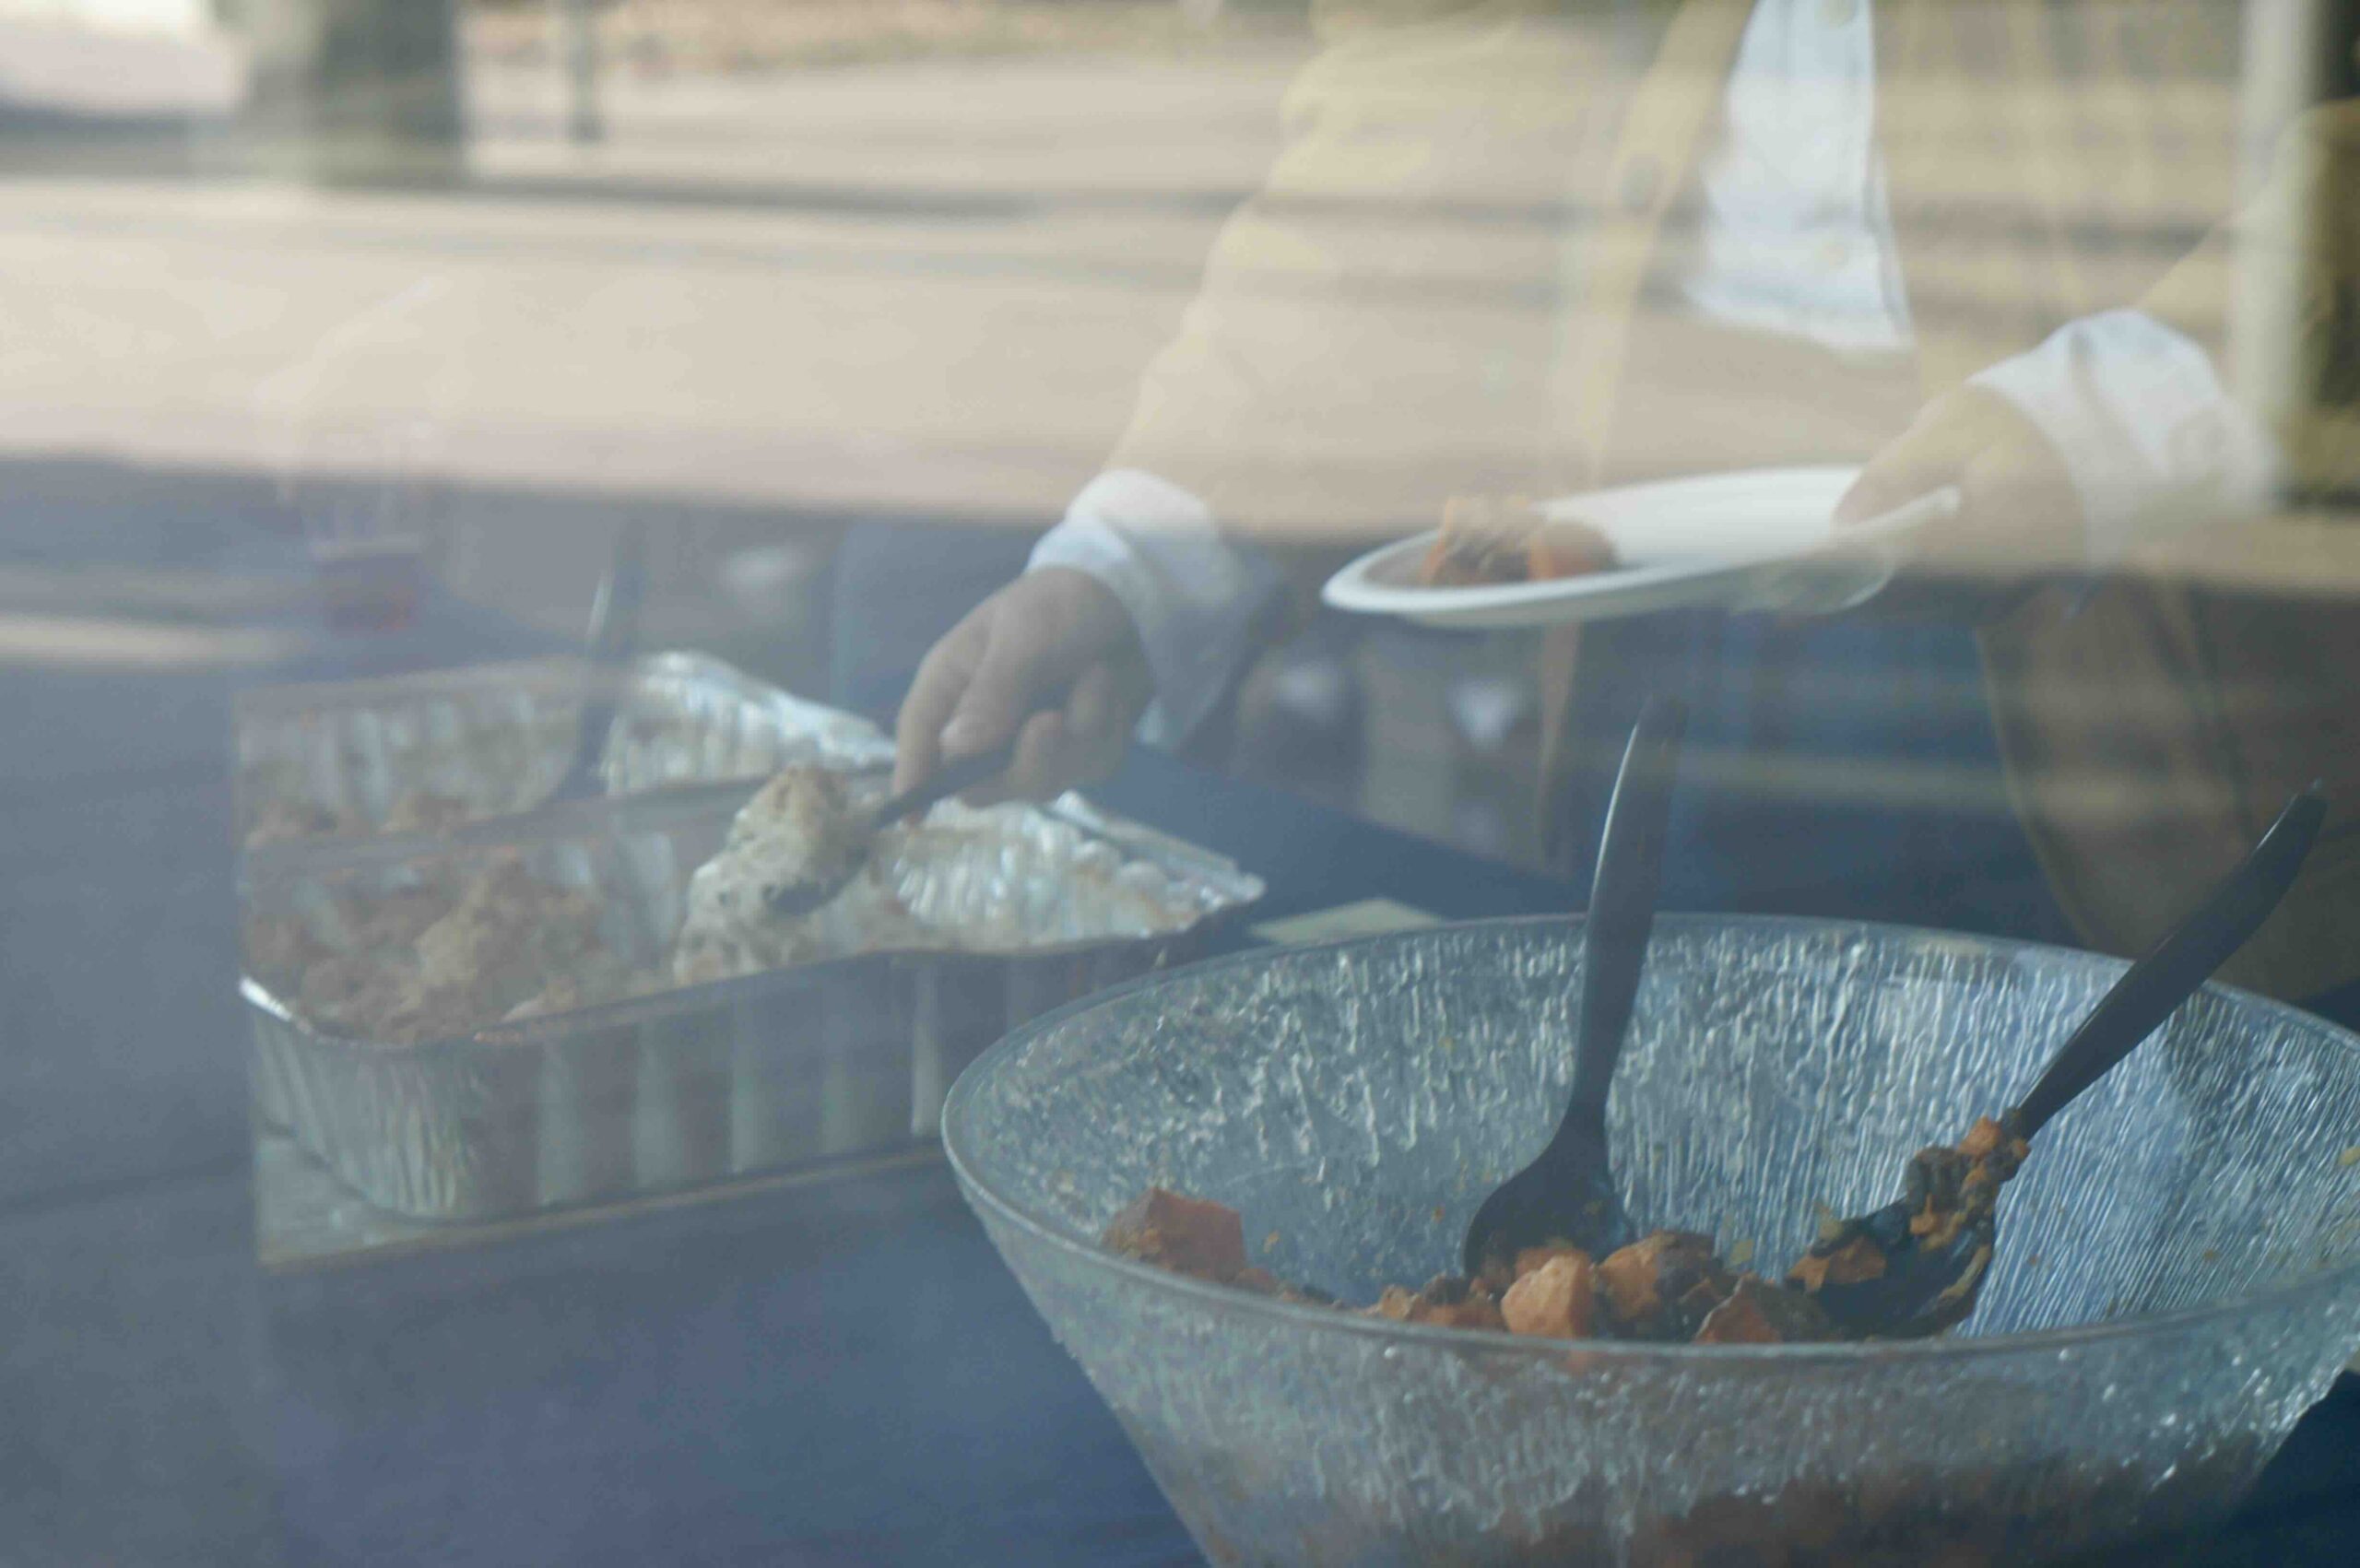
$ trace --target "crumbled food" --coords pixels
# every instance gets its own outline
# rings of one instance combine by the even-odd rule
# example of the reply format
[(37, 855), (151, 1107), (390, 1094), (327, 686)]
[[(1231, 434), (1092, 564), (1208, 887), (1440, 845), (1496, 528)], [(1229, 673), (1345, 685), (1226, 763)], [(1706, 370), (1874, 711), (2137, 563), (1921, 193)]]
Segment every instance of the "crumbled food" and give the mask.
[(440, 832), (467, 822), (476, 813), (465, 798), (415, 788), (399, 796), (390, 808), (381, 826), (385, 832)]
[(244, 841), (250, 849), (273, 843), (327, 836), (356, 837), (377, 831), (391, 833), (437, 833), (470, 821), (478, 813), (463, 797), (414, 788), (395, 799), (382, 822), (373, 827), (365, 818), (351, 810), (333, 810), (313, 803), (287, 797), (271, 798), (260, 807)]
[(410, 1043), (466, 1034), (494, 1024), (561, 1011), (652, 989), (659, 977), (633, 970), (606, 946), (599, 930), (600, 901), (587, 890), (557, 886), (536, 878), (516, 851), (502, 851), (472, 865), (423, 869), (416, 885), (380, 890), (341, 890), (326, 905), (301, 914), (254, 914), (245, 924), (247, 962), (253, 973), (293, 1001), (301, 1015), (329, 1032), (389, 1043)]
[(731, 839), (741, 847), (760, 850), (761, 868), (771, 879), (760, 891), (766, 903), (802, 886), (839, 887), (865, 860), (872, 835), (872, 824), (853, 804), (844, 774), (819, 765), (786, 768), (767, 781), (733, 822)]
[(1740, 1274), (1731, 1293), (1707, 1315), (1694, 1335), (1695, 1344), (1772, 1344), (1822, 1341), (1837, 1338), (1833, 1325), (1808, 1293), (1767, 1281), (1753, 1273)]
[(1693, 1232), (1657, 1232), (1611, 1254), (1598, 1265), (1600, 1291), (1614, 1324), (1626, 1337), (1678, 1341), (1691, 1338), (1704, 1320), (1734, 1289), (1734, 1281), (1714, 1254), (1709, 1238)]
[(250, 849), (269, 844), (336, 833), (345, 830), (346, 819), (311, 803), (283, 798), (268, 800), (257, 812), (244, 841)]
[(497, 855), (488, 869), (466, 883), (455, 905), (419, 935), (414, 945), (422, 985), (430, 991), (476, 996), (502, 1013), (540, 990), (596, 945), (598, 900), (587, 890), (554, 888), (535, 878), (517, 855)]
[[(1907, 1213), (1906, 1234), (1914, 1244), (1930, 1251), (1950, 1251), (1963, 1238), (1985, 1237), (1985, 1244), (1966, 1250), (1969, 1261), (1960, 1284), (1942, 1297), (1962, 1315), (1972, 1306), (1973, 1288), (1989, 1261), (1988, 1239), (1995, 1231), (1997, 1200), (2002, 1186), (2017, 1173), (2028, 1153), (2027, 1141), (1993, 1118), (1982, 1116), (1954, 1146), (1931, 1146), (1914, 1154), (1906, 1172), (1902, 1205)], [(1866, 1220), (1823, 1218), (1820, 1238), (1788, 1273), (1788, 1283), (1810, 1292), (1874, 1280), (1888, 1271), (1888, 1240)]]
[[(1744, 1308), (1722, 1316), (1717, 1342), (1771, 1342), (1831, 1337), (1810, 1299), (1748, 1275), (1734, 1279), (1714, 1258), (1705, 1237), (1665, 1231), (1598, 1261), (1568, 1244), (1524, 1249), (1509, 1267), (1474, 1279), (1440, 1274), (1419, 1289), (1389, 1285), (1361, 1314), (1390, 1321), (1567, 1339), (1599, 1338), (1687, 1339), (1735, 1295), (1745, 1294)], [(1337, 1305), (1324, 1291), (1289, 1284), (1245, 1262), (1243, 1220), (1235, 1209), (1153, 1187), (1111, 1220), (1102, 1238), (1111, 1250), (1190, 1276), (1306, 1304)]]
[[(892, 870), (910, 853), (920, 829), (895, 825), (878, 831), (854, 800), (844, 774), (815, 764), (783, 769), (735, 817), (721, 851), (696, 871), (690, 884), (687, 914), (672, 960), (676, 978), (682, 984), (696, 984), (825, 960), (865, 950), (958, 946), (948, 934), (929, 931), (902, 900)], [(813, 904), (813, 894), (832, 889), (833, 895)]]
[(1499, 1304), (1493, 1293), (1474, 1287), (1469, 1280), (1454, 1276), (1437, 1276), (1414, 1294), (1399, 1287), (1387, 1288), (1371, 1313), (1395, 1320), (1450, 1327), (1499, 1329), (1504, 1326)]
[(1790, 1269), (1788, 1282), (1808, 1292), (1817, 1292), (1831, 1285), (1861, 1284), (1881, 1277), (1888, 1270), (1886, 1255), (1869, 1235), (1847, 1233), (1835, 1240), (1818, 1244)]
[[(1821, 1237), (1779, 1283), (1733, 1267), (1715, 1253), (1710, 1237), (1695, 1232), (1658, 1230), (1598, 1260), (1564, 1242), (1520, 1250), (1511, 1266), (1493, 1264), (1476, 1279), (1441, 1275), (1418, 1291), (1389, 1285), (1363, 1314), (1394, 1321), (1497, 1329), (1535, 1337), (1733, 1345), (1823, 1342), (1847, 1338), (1816, 1296), (1828, 1287), (1864, 1283), (1883, 1277), (1890, 1265), (1885, 1248), (1864, 1223), (1823, 1217)], [(2027, 1142), (1999, 1122), (1984, 1117), (1956, 1145), (1929, 1148), (1914, 1156), (1904, 1191), (1910, 1233), (1924, 1244), (1945, 1246), (1961, 1235), (1990, 1234), (1998, 1193), (2027, 1157)], [(1109, 1247), (1183, 1272), (1238, 1284), (1244, 1267), (1241, 1219), (1224, 1207), (1155, 1189), (1118, 1217), (1104, 1237)], [(1215, 1271), (1189, 1263), (1168, 1244), (1141, 1245), (1135, 1218), (1150, 1204), (1212, 1229), (1222, 1249)], [(1988, 1243), (1967, 1255), (1957, 1279), (1935, 1302), (1942, 1327), (1966, 1315), (1992, 1255)], [(1254, 1269), (1251, 1289), (1290, 1300), (1326, 1299)]]
[(272, 975), (301, 974), (314, 959), (317, 946), (300, 921), (265, 917), (249, 920), (244, 935), (248, 966), (257, 973)]
[[(1012, 952), (1051, 944), (1160, 937), (1184, 929), (1205, 912), (1199, 891), (1185, 879), (1069, 822), (1025, 817), (1015, 808), (973, 808), (943, 802), (917, 822), (871, 827), (869, 806), (844, 773), (816, 765), (797, 765), (774, 777), (737, 814), (720, 852), (693, 874), (672, 963), (677, 982), (695, 984), (883, 950)], [(778, 900), (782, 892), (830, 889), (832, 898)]]
[(1419, 568), (1418, 582), (1426, 586), (1456, 587), (1550, 580), (1606, 571), (1614, 565), (1613, 550), (1604, 536), (1589, 525), (1568, 519), (1549, 520), (1528, 498), (1461, 497), (1446, 503), (1441, 528)]

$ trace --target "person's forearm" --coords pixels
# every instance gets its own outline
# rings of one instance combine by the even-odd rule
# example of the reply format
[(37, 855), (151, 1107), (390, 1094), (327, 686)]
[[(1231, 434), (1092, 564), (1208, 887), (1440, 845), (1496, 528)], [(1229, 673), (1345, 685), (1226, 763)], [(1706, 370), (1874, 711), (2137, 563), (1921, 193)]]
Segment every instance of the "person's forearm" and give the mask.
[(2182, 333), (2144, 312), (2122, 309), (2071, 322), (2036, 348), (1971, 377), (1972, 383), (2006, 399), (2033, 422), (2054, 445), (2072, 481), (2081, 508), (2090, 564), (2109, 566), (2146, 544), (2167, 538), (2194, 522), (2250, 510), (2267, 502), (2276, 462), (2267, 437), (2228, 394), (2205, 351)]

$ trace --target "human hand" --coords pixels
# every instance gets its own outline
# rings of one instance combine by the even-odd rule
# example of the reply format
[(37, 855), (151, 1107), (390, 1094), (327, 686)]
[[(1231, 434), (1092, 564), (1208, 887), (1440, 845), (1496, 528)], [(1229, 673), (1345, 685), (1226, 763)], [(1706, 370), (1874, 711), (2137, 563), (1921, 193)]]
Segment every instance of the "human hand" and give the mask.
[(1095, 577), (1070, 568), (1046, 567), (1027, 572), (983, 601), (928, 652), (899, 712), (894, 789), (898, 792), (923, 783), (947, 760), (979, 754), (1016, 737), (1015, 757), (1003, 777), (967, 795), (975, 803), (1010, 797), (1046, 798), (1074, 785), (1105, 777), (1118, 764), (1129, 735), (1153, 695), (1153, 681), (1139, 633), (1119, 599)]
[(2016, 407), (1997, 394), (1968, 385), (1928, 404), (1909, 429), (1874, 456), (1835, 509), (1837, 530), (1872, 520), (1945, 486), (1955, 487), (1963, 501), (1954, 513), (1906, 536), (1906, 570), (1927, 576), (1965, 579), (1967, 586), (2009, 584), (2046, 572), (2080, 571), (2086, 563), (2083, 505), (2057, 447)]

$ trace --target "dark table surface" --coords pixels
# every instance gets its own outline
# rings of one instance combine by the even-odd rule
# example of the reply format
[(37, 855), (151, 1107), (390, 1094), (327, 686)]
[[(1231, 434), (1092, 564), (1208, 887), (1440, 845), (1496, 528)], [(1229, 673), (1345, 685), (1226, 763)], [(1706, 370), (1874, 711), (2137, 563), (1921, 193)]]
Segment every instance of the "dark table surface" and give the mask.
[[(490, 1247), (427, 1252), (281, 1278), (254, 1264), (242, 1016), (229, 980), (236, 967), (228, 784), (229, 678), (217, 674), (0, 668), (0, 709), (17, 743), (0, 750), (0, 1563), (859, 1563), (1183, 1564), (1199, 1560), (1111, 1418), (1032, 1314), (935, 1162), (550, 1231)], [(1449, 917), (1564, 909), (1571, 890), (1144, 754), (1103, 794), (1115, 808), (1230, 854), (1268, 878), (1273, 916), (1381, 895)], [(2179, 1548), (2189, 1562), (2344, 1563), (2360, 1516), (2360, 1403), (2349, 1381), (2305, 1422), (2234, 1529)], [(329, 649), (304, 675), (502, 655), (522, 646), (494, 624), (442, 609), (416, 634)]]

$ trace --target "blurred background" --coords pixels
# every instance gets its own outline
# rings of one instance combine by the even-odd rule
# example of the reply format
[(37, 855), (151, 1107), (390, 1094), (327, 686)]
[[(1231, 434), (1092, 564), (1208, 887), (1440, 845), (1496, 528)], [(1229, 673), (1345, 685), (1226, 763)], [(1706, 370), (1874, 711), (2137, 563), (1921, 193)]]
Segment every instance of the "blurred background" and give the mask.
[[(648, 645), (695, 642), (795, 690), (880, 702), (892, 685), (829, 667), (834, 617), (885, 611), (832, 601), (831, 558), (853, 524), (966, 530), (979, 539), (963, 573), (938, 574), (904, 646), (1002, 582), (1103, 461), (1129, 415), (1141, 369), (1174, 330), (1223, 218), (1257, 187), (1280, 141), (1279, 95), (1311, 50), (1303, 0), (6, 0), (0, 4), (0, 178), (6, 179), (0, 427), (15, 597), (65, 592), (54, 574), (116, 538), (144, 606), (183, 631), (213, 603), (218, 647), (273, 584), (257, 536), (389, 527), (417, 536), (431, 571), (458, 595), (555, 631), (580, 628), (621, 516), (659, 513)], [(1508, 859), (1532, 858), (1530, 660), (1511, 645), (1322, 621), (1259, 660), (1218, 751), (1221, 763)]]
[[(1585, 859), (1545, 824), (1594, 825), (1597, 783), (1549, 773), (1543, 730), (1572, 709), (1534, 631), (1452, 632), (1319, 607), (1317, 584), (1366, 548), (1435, 523), (1446, 474), (1551, 483), (1531, 449), (1581, 388), (1540, 383), (1604, 344), (1567, 256), (1590, 235), (1661, 218), (1664, 258), (1695, 261), (1699, 159), (1590, 159), (1642, 70), (1660, 0), (0, 0), (0, 1562), (646, 1561), (697, 1522), (700, 1561), (1189, 1562), (1194, 1549), (957, 1202), (920, 1102), (949, 1072), (896, 1060), (888, 1170), (807, 1191), (730, 1189), (728, 1169), (480, 1226), (388, 1220), (250, 1117), (232, 702), (253, 688), (573, 651), (620, 566), (644, 565), (642, 650), (696, 649), (784, 690), (886, 721), (926, 648), (998, 586), (1141, 428), (1236, 463), (1247, 531), (1299, 591), (1170, 765), (1133, 766), (1112, 806), (1267, 879), (1268, 924), (1227, 943), (1580, 906)], [(2129, 737), (2040, 806), (2132, 830), (2070, 866), (2094, 908), (2160, 920), (2324, 764), (2360, 780), (2360, 249), (2352, 122), (2269, 185), (2302, 111), (2360, 91), (2360, 0), (1910, 0), (1995, 46), (1987, 59), (1911, 33), (1849, 65), (1898, 79), (1875, 124), (1910, 196), (1906, 328), (1951, 378), (2026, 351), (2092, 306), (2128, 305), (2193, 252), (2181, 324), (2228, 393), (2128, 446), (2210, 487), (2230, 408), (2279, 434), (2270, 549), (2231, 526), (2166, 560), (2154, 580), (2213, 598), (2106, 597), (2104, 563), (2025, 556), (2061, 626), (2163, 649), (2125, 682), (2079, 643), (2064, 717), (2118, 716)], [(1683, 820), (1672, 902), (1889, 918), (2124, 948), (2136, 922), (2066, 921), (2016, 819), (1971, 632), (1902, 618), (1858, 634), (1757, 617), (1712, 674), (1739, 717), (1691, 749), (1686, 784), (1735, 785)], [(1671, 273), (1630, 282), (1664, 395), (1622, 412), (1634, 471), (1690, 473), (1814, 457), (1813, 382), (1694, 352)], [(2277, 992), (2360, 1019), (2350, 924), (2311, 915)], [(2216, 762), (2200, 854), (2141, 725), (2158, 690)], [(1852, 461), (1909, 425), (1923, 388), (1836, 348), (1861, 419)], [(2360, 785), (2343, 782), (2314, 908), (2360, 907)], [(2346, 1497), (2360, 1435), (2349, 1394), (2299, 1479)], [(1413, 18), (1434, 7), (1546, 30), (1467, 56)], [(1842, 163), (1874, 225), (1868, 156), (1807, 113), (1785, 152)], [(1093, 983), (1067, 977), (974, 1008), (973, 1046)], [(963, 1004), (950, 984), (890, 1005), (897, 1051)], [(1670, 633), (1616, 643), (1638, 686), (1694, 652)], [(1800, 270), (1894, 292), (1840, 233)], [(2227, 214), (2279, 187), (2278, 223), (2200, 250)], [(1844, 35), (1868, 0), (1756, 6)], [(1725, 54), (1691, 104), (1746, 123)], [(1283, 469), (1311, 493), (1252, 518), (1252, 480)], [(1761, 112), (1708, 178), (1780, 144)], [(907, 1287), (880, 1302), (847, 1284), (854, 1255)], [(1628, 717), (1599, 710), (1586, 739), (1611, 764)], [(999, 1555), (966, 1548), (984, 1495)], [(2117, 868), (2184, 872), (2170, 899)]]
[[(225, 629), (274, 590), (259, 537), (398, 533), (454, 594), (555, 632), (580, 627), (622, 516), (660, 517), (647, 644), (693, 641), (791, 689), (881, 710), (931, 636), (1007, 576), (1104, 461), (1130, 415), (1142, 371), (1179, 324), (1224, 218), (1260, 187), (1280, 142), (1282, 92), (1315, 51), (1302, 0), (0, 0), (1, 430), (12, 599), (53, 610), (62, 569), (127, 550), (109, 587), (183, 623), (214, 605), (225, 656), (247, 646)], [(1200, 759), (1519, 866), (1540, 863), (1531, 767), (1540, 711), (1528, 640), (1445, 636), (1317, 615), (1254, 663), (1229, 721), (1196, 738)], [(2211, 8), (2225, 54), (2157, 59), (2193, 186), (2254, 189), (2292, 112), (2349, 88), (2348, 6), (2263, 0)], [(2154, 254), (2193, 244), (2207, 220), (2154, 168), (2114, 195), (2102, 249)], [(866, 525), (882, 560), (953, 530), (963, 537), (898, 611), (835, 591), (839, 544)], [(2241, 365), (2285, 380), (2284, 353), (2283, 287), (2247, 291)], [(905, 620), (847, 654), (847, 617)], [(1304, 542), (1296, 563), (1313, 580), (1350, 553)], [(2015, 277), (2048, 265), (2020, 246)]]

